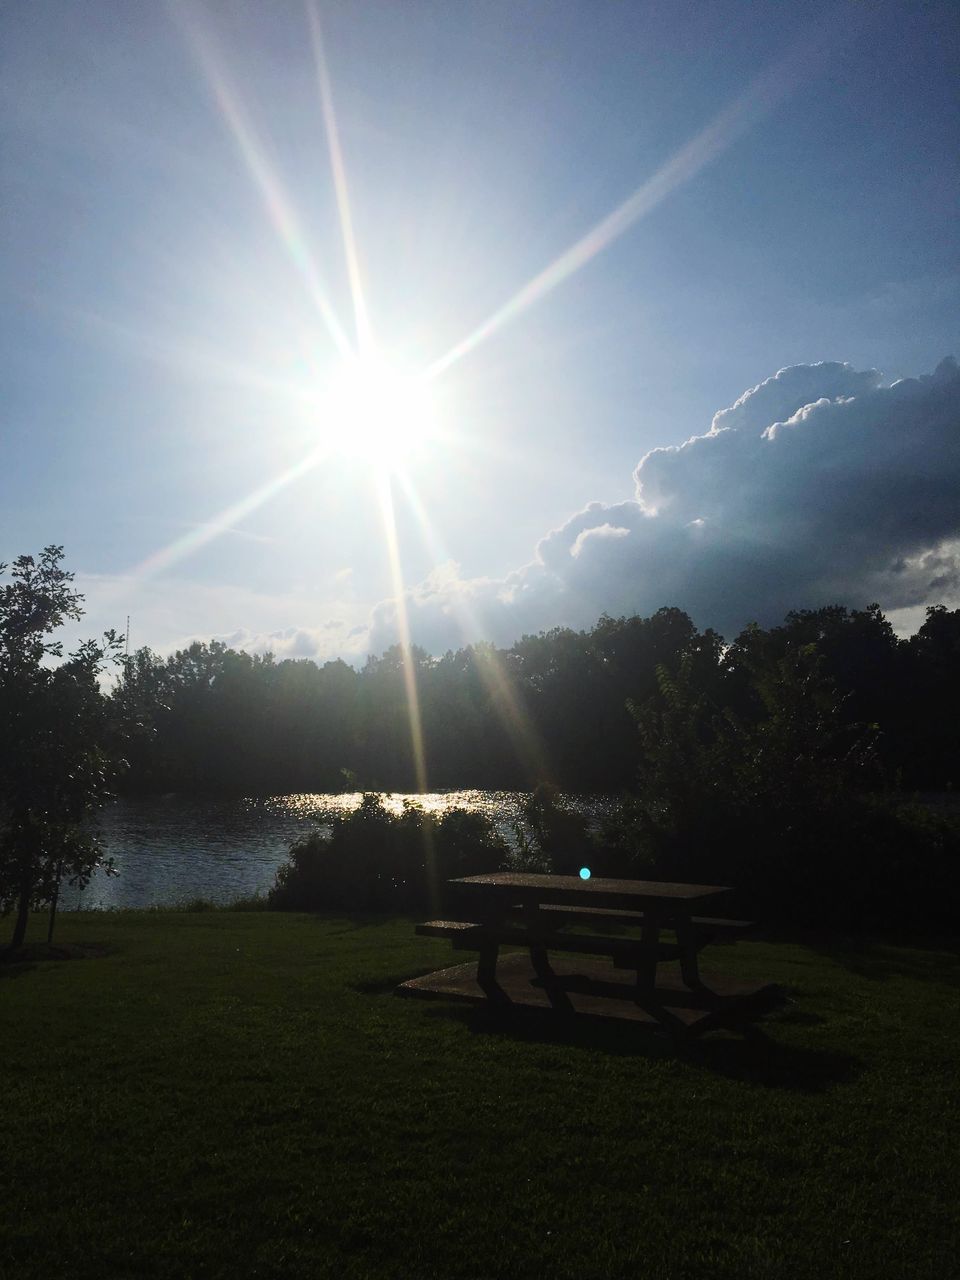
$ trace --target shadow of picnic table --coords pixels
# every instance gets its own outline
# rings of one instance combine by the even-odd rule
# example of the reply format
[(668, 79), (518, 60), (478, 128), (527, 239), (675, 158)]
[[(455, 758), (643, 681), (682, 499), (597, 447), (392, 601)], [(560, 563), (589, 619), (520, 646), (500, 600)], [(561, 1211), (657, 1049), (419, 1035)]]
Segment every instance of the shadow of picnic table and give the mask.
[[(864, 1063), (854, 1055), (830, 1049), (802, 1046), (781, 1041), (757, 1025), (742, 1034), (713, 1033), (678, 1047), (661, 1029), (616, 1021), (558, 1017), (550, 1011), (535, 1013), (487, 1006), (473, 1007), (440, 1004), (424, 1009), (424, 1016), (459, 1021), (474, 1035), (504, 1036), (529, 1043), (563, 1045), (618, 1055), (654, 1060), (675, 1059), (722, 1076), (763, 1087), (815, 1094), (835, 1085), (854, 1081), (864, 1070)], [(796, 1011), (782, 1015), (785, 1022), (819, 1023), (823, 1019)]]

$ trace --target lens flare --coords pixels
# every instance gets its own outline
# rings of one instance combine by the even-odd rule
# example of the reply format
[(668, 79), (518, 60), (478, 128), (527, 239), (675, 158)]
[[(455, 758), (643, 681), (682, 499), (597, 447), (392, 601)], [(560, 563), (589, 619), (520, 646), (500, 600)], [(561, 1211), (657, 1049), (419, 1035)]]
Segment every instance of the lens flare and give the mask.
[(200, 68), (227, 127), (262, 199), (271, 225), (279, 242), (296, 269), (338, 349), (345, 353), (351, 349), (342, 326), (327, 297), (327, 290), (310, 248), (296, 209), (267, 156), (266, 149), (259, 139), (238, 95), (221, 64), (211, 37), (199, 27), (194, 12), (188, 16), (181, 5), (175, 9), (189, 46)]
[[(473, 655), (476, 669), (490, 699), (491, 705), (510, 738), (514, 750), (530, 777), (545, 781), (551, 777), (548, 753), (529, 715), (519, 699), (509, 674), (504, 668), (502, 657), (492, 645), (478, 645), (474, 643)], [(410, 478), (400, 468), (394, 477), (416, 519), (425, 545), (436, 563), (445, 564), (450, 558)], [(484, 631), (482, 620), (470, 606), (468, 596), (462, 592), (452, 596), (452, 607), (457, 616), (464, 646)], [(402, 604), (404, 626), (408, 626), (405, 600)], [(398, 618), (402, 602), (398, 602)]]
[(144, 581), (169, 568), (224, 533), (291, 484), (315, 468), (329, 453), (328, 448), (322, 447), (314, 450), (290, 467), (280, 472), (254, 491), (193, 528), (186, 534), (150, 555), (130, 572), (135, 581)]
[(430, 376), (437, 376), (559, 286), (657, 206), (678, 187), (689, 181), (764, 117), (801, 82), (831, 44), (836, 45), (839, 23), (823, 20), (804, 33), (787, 54), (764, 69), (735, 100), (717, 114), (711, 122), (685, 144), (628, 198), (521, 288), (481, 324), (430, 366)]
[(427, 790), (427, 775), (421, 717), (409, 624), (405, 604), (405, 585), (403, 577), (390, 476), (384, 469), (377, 474), (378, 493), (394, 593), (398, 603), (397, 616), (399, 641), (403, 664), (403, 675), (417, 788), (421, 793)]
[(330, 78), (326, 60), (319, 15), (313, 3), (308, 3), (307, 10), (311, 34), (321, 106), (340, 221), (344, 253), (353, 303), (358, 346), (361, 352), (368, 350), (373, 342), (362, 284), (358, 253), (354, 235), (346, 170), (341, 150)]

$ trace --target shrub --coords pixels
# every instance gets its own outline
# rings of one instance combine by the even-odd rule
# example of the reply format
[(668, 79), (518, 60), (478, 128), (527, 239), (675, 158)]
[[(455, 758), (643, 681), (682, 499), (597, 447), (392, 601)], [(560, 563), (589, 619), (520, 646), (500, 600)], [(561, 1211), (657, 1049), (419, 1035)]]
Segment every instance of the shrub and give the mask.
[(268, 897), (258, 894), (238, 898), (225, 905), (222, 909), (232, 912), (252, 912), (265, 911), (269, 909)]
[(521, 807), (521, 818), (516, 827), (518, 850), (513, 865), (532, 871), (551, 871), (558, 874), (576, 874), (584, 864), (586, 851), (590, 844), (587, 818), (570, 808), (555, 788), (547, 784), (539, 784)]
[(867, 790), (876, 779), (874, 728), (844, 722), (841, 699), (810, 645), (752, 669), (756, 702), (753, 715), (744, 715), (710, 697), (683, 664), (675, 677), (662, 672), (659, 698), (635, 709), (645, 763), (634, 808), (634, 837), (652, 867), (652, 878), (734, 885), (739, 891), (741, 909), (767, 920), (790, 920), (817, 927), (939, 929), (953, 927), (959, 902), (960, 822)]
[(390, 815), (377, 795), (367, 794), (354, 812), (334, 818), (330, 835), (315, 833), (292, 846), (288, 862), (280, 867), (268, 899), (271, 909), (308, 911), (339, 910), (380, 913), (438, 910), (442, 903), (447, 879), (499, 869), (507, 861), (507, 847), (485, 815), (455, 809), (438, 816), (424, 812), (418, 805), (407, 803), (400, 815)]

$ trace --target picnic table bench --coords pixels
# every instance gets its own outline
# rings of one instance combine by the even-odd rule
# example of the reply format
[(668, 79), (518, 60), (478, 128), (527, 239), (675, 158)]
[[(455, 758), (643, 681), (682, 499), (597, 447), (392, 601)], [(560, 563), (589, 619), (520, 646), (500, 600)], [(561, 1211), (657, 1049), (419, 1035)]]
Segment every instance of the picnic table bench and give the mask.
[[(500, 872), (449, 881), (466, 908), (461, 919), (430, 920), (415, 927), (419, 935), (448, 938), (456, 951), (477, 951), (477, 964), (460, 965), (402, 983), (397, 994), (454, 997), (506, 1006), (551, 1008), (576, 1013), (654, 1021), (678, 1036), (698, 1033), (718, 1025), (742, 1025), (775, 1004), (778, 990), (771, 984), (747, 984), (699, 972), (698, 953), (711, 942), (735, 940), (754, 928), (752, 922), (693, 913), (731, 891), (728, 887), (631, 880)], [(635, 927), (639, 936), (571, 933), (569, 927), (604, 924)], [(501, 947), (524, 948), (518, 953), (500, 956)], [(617, 976), (632, 970), (633, 981)]]

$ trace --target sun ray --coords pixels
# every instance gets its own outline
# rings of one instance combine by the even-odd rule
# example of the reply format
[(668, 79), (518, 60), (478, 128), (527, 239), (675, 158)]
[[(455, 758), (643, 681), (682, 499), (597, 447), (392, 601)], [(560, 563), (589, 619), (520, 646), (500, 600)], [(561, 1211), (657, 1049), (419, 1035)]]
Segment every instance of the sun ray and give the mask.
[[(520, 702), (495, 648), (474, 650), (479, 675), (491, 699), (492, 705), (530, 776), (542, 781), (549, 781), (551, 774), (547, 752), (529, 717)], [(393, 473), (417, 522), (425, 545), (436, 563), (445, 563), (450, 557), (443, 545), (409, 476), (401, 470)], [(479, 617), (463, 596), (455, 597), (454, 606), (464, 643), (468, 643), (467, 636), (482, 636), (483, 630)], [(404, 603), (405, 624), (409, 626)]]
[(31, 302), (66, 320), (76, 324), (78, 333), (86, 339), (108, 338), (117, 346), (189, 375), (207, 377), (254, 391), (275, 396), (302, 406), (311, 406), (316, 404), (316, 392), (308, 385), (264, 373), (251, 366), (230, 360), (219, 351), (195, 338), (187, 340), (164, 333), (154, 332), (88, 309), (32, 295)]
[(688, 182), (770, 112), (785, 97), (792, 92), (826, 47), (829, 25), (822, 21), (793, 46), (787, 54), (760, 72), (747, 89), (683, 146), (626, 200), (517, 291), (474, 330), (428, 367), (428, 375), (435, 378), (563, 283), (627, 231), (681, 185)]
[(353, 303), (358, 347), (361, 356), (373, 346), (368, 314), (363, 291), (359, 260), (354, 234), (346, 171), (343, 159), (319, 15), (313, 0), (308, 0), (307, 7), (318, 85), (342, 234), (344, 252)]
[(340, 353), (345, 355), (351, 352), (351, 345), (335, 312), (327, 299), (327, 291), (302, 229), (297, 212), (269, 161), (239, 98), (217, 56), (211, 38), (201, 30), (195, 20), (187, 17), (182, 6), (177, 6), (180, 25), (243, 160), (260, 194), (279, 242), (297, 270)]
[[(397, 610), (397, 627), (403, 666), (403, 674), (417, 790), (421, 795), (427, 792), (427, 771), (422, 722), (408, 615), (406, 609), (405, 588), (399, 546), (390, 472), (385, 467), (377, 470), (378, 493), (390, 566), (392, 584)], [(439, 911), (441, 898), (440, 881), (432, 832), (428, 822), (423, 824), (423, 852), (431, 911)]]
[(193, 527), (185, 534), (149, 556), (130, 571), (130, 577), (136, 582), (147, 580), (182, 560), (225, 532), (293, 482), (315, 468), (329, 453), (329, 448), (325, 445), (312, 451), (290, 467), (280, 472), (251, 493), (200, 524)]
[(382, 468), (377, 471), (376, 481), (390, 568), (392, 586), (397, 606), (397, 629), (403, 664), (403, 672), (417, 791), (425, 792), (427, 788), (427, 774), (420, 708), (405, 595), (405, 588), (400, 554), (390, 473)]

